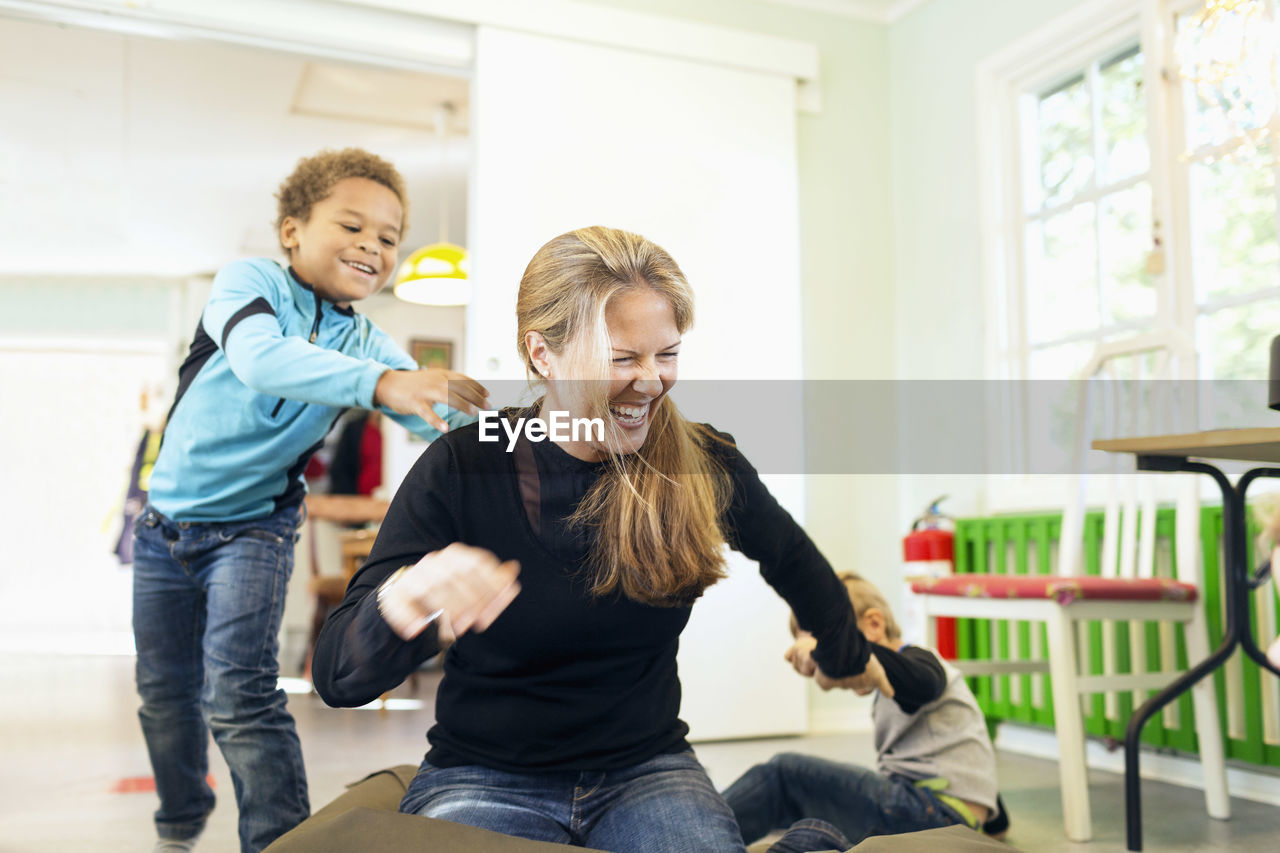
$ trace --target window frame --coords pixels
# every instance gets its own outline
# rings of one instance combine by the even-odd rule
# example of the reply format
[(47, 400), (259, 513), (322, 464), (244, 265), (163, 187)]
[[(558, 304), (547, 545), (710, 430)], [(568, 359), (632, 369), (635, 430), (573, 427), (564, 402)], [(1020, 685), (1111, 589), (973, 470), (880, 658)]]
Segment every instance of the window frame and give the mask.
[[(989, 315), (997, 320), (1000, 334), (992, 338), (987, 354), (988, 375), (1011, 379), (1026, 379), (1026, 364), (1031, 348), (1027, 329), (1025, 223), (1041, 216), (1026, 214), (1027, 183), (1037, 179), (1024, 151), (1025, 130), (1021, 102), (1075, 74), (1101, 57), (1118, 52), (1136, 41), (1145, 51), (1144, 82), (1148, 95), (1148, 140), (1152, 158), (1148, 172), (1155, 209), (1163, 215), (1169, 206), (1165, 152), (1156, 150), (1161, 133), (1152, 132), (1157, 125), (1167, 133), (1168, 120), (1150, 93), (1162, 89), (1159, 66), (1151, 62), (1146, 47), (1147, 19), (1146, 8), (1155, 5), (1149, 0), (1102, 1), (1085, 5), (979, 66), (979, 112), (988, 118), (981, 129), (980, 150), (988, 154), (979, 178), (989, 194), (983, 205)], [(1173, 295), (1169, 282), (1176, 268), (1156, 281), (1155, 326), (1166, 324), (1177, 313), (1169, 309)], [(1061, 339), (1095, 339), (1099, 332), (1086, 332)], [(1100, 201), (1097, 189), (1073, 202)]]
[[(1170, 187), (1174, 202), (1170, 221), (1174, 236), (1170, 247), (1176, 254), (1176, 285), (1179, 298), (1177, 321), (1195, 340), (1200, 321), (1219, 311), (1272, 299), (1280, 301), (1280, 280), (1272, 287), (1245, 294), (1231, 294), (1208, 297), (1202, 304), (1198, 299), (1196, 291), (1191, 182), (1193, 168), (1207, 157), (1218, 156), (1232, 147), (1229, 143), (1200, 146), (1192, 151), (1187, 138), (1187, 97), (1180, 81), (1174, 80), (1168, 100), (1169, 122), (1169, 138), (1172, 150), (1169, 160), (1172, 171)], [(1160, 6), (1165, 17), (1164, 60), (1168, 68), (1177, 68), (1176, 17), (1201, 7), (1199, 0), (1147, 0)], [(1277, 150), (1272, 165), (1277, 223), (1277, 239), (1280, 240), (1280, 150)], [(1280, 21), (1280, 1), (1266, 0), (1275, 21)], [(1200, 358), (1199, 378), (1208, 378), (1210, 374), (1206, 359)], [(1272, 143), (1280, 146), (1280, 139)]]
[[(980, 63), (977, 70), (979, 181), (986, 315), (994, 334), (985, 335), (987, 375), (997, 380), (999, 400), (988, 401), (1008, 412), (1010, 435), (991, 435), (987, 451), (1000, 470), (1027, 471), (1029, 414), (1024, 397), (1014, 389), (1027, 378), (1032, 346), (1028, 335), (1027, 274), (1027, 182), (1039, 179), (1034, 161), (1024, 155), (1027, 135), (1022, 99), (1033, 97), (1135, 43), (1144, 54), (1143, 71), (1150, 160), (1146, 178), (1150, 185), (1153, 211), (1164, 253), (1165, 272), (1153, 279), (1156, 305), (1151, 327), (1118, 323), (1070, 338), (1100, 341), (1126, 328), (1135, 334), (1170, 329), (1194, 339), (1199, 312), (1194, 289), (1189, 202), (1189, 167), (1177, 161), (1186, 144), (1180, 80), (1165, 73), (1176, 66), (1175, 16), (1200, 6), (1196, 0), (1095, 0), (1076, 8)], [(1016, 474), (993, 478), (987, 493), (988, 508), (999, 511), (1061, 506), (1062, 488), (1043, 475)]]

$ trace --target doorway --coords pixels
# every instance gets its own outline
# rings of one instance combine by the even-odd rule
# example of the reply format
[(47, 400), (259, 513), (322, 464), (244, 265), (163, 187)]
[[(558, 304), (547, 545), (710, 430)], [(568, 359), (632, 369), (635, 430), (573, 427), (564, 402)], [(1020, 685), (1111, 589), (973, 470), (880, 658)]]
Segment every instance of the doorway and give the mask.
[[(131, 651), (129, 573), (112, 552), (122, 529), (120, 506), (142, 426), (138, 398), (145, 389), (170, 399), (213, 272), (238, 256), (282, 257), (274, 235), (275, 190), (299, 158), (323, 148), (364, 147), (397, 164), (409, 188), (409, 225), (401, 257), (444, 234), (466, 245), (470, 84), (465, 67), (451, 74), (367, 64), (229, 43), (0, 18), (0, 51), (25, 60), (0, 81), (0, 104), (8, 115), (25, 117), (0, 130), (0, 186), (8, 202), (0, 208), (0, 293), (15, 310), (0, 320), (0, 367), (5, 405), (0, 436), (12, 451), (4, 464), (6, 537), (0, 538), (0, 588), (14, 609), (0, 614), (0, 646), (80, 652)], [(458, 354), (465, 345), (465, 309), (416, 306), (398, 301), (388, 290), (356, 306), (408, 350), (413, 338), (449, 341)], [(388, 431), (391, 489), (420, 450), (398, 428)], [(61, 591), (58, 609), (29, 606), (51, 582)], [(437, 126), (444, 104), (451, 108), (449, 128)]]

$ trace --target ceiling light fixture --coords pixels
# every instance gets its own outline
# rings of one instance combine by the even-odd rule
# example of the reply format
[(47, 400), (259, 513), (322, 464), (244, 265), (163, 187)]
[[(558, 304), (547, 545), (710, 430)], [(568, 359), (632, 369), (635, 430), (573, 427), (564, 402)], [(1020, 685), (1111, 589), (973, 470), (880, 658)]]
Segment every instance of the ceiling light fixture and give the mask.
[(439, 241), (412, 252), (399, 267), (394, 286), (394, 294), (400, 299), (419, 304), (438, 306), (459, 306), (469, 303), (471, 290), (468, 252), (463, 247), (449, 242), (447, 235), (449, 216), (448, 194), (444, 179), (447, 166), (446, 145), (454, 109), (453, 104), (446, 102), (439, 108), (436, 126), (441, 157), (439, 200)]

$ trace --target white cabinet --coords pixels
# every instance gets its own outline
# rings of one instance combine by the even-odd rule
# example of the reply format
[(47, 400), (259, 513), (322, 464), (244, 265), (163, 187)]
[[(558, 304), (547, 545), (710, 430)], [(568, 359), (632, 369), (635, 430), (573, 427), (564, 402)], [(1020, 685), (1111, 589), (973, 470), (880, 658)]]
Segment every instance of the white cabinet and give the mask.
[[(596, 223), (642, 233), (669, 250), (691, 281), (697, 299), (695, 326), (685, 337), (675, 398), (687, 415), (733, 432), (791, 513), (802, 520), (803, 490), (798, 478), (802, 457), (799, 388), (801, 365), (794, 82), (793, 78), (482, 26), (478, 30), (472, 108), (473, 180), (469, 234), (475, 296), (468, 310), (467, 371), (503, 394), (514, 392), (524, 373), (516, 350), (515, 294), (526, 263), (544, 242), (566, 231)], [(684, 696), (682, 715), (698, 739), (802, 732), (806, 727), (806, 685), (781, 659), (787, 641), (786, 606), (759, 577), (755, 565), (734, 554), (732, 576), (700, 600), (682, 642), (680, 659)]]

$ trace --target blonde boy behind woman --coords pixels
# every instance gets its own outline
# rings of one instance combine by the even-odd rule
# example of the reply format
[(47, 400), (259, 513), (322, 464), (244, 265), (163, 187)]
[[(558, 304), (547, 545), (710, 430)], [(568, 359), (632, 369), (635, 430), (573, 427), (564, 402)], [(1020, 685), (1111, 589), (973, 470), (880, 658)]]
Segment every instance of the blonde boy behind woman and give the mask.
[(930, 650), (902, 642), (898, 625), (884, 597), (874, 585), (854, 573), (841, 572), (861, 631), (871, 645), (872, 655), (865, 674), (847, 679), (831, 679), (812, 661), (813, 638), (792, 620), (793, 645), (785, 655), (800, 674), (813, 677), (824, 690), (839, 686), (861, 694), (875, 693), (872, 709), (877, 757), (877, 770), (797, 753), (783, 753), (750, 769), (724, 792), (739, 822), (746, 844), (803, 820), (825, 821), (841, 831), (851, 846), (871, 835), (888, 835), (959, 824), (978, 829), (994, 819), (998, 810), (994, 752), (982, 713), (961, 674)]

